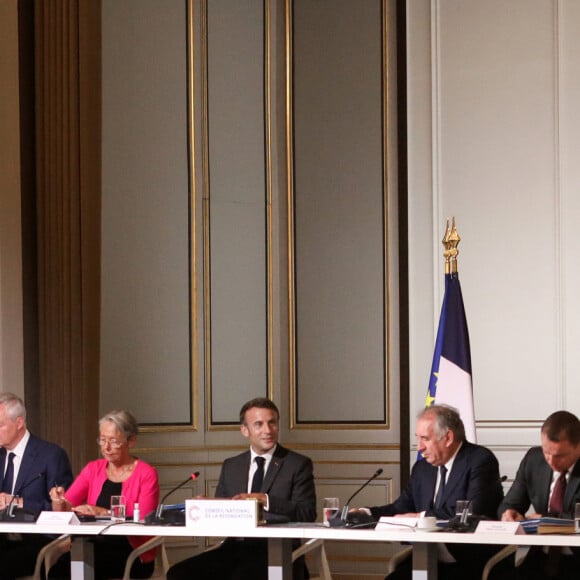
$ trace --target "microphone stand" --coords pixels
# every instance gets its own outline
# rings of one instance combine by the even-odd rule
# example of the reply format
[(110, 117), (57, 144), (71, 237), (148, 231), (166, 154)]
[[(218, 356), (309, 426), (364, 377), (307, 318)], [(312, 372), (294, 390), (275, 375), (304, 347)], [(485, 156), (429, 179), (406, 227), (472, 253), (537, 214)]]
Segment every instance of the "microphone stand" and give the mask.
[(200, 473), (201, 472), (196, 472), (189, 475), (188, 478), (183, 481), (173, 488), (168, 492), (164, 495), (157, 507), (154, 514), (152, 513), (144, 519), (147, 524), (162, 524), (164, 521), (163, 515), (164, 507), (164, 503), (167, 498), (173, 493), (185, 485), (192, 480), (196, 480)]
[(329, 521), (331, 527), (346, 527), (348, 524), (348, 514), (351, 501), (372, 481), (376, 478), (383, 473), (383, 469), (379, 468), (364, 484), (353, 493), (347, 501), (342, 510), (340, 517), (336, 516)]
[(14, 492), (8, 504), (4, 509), (0, 511), (0, 522), (35, 522), (38, 514), (29, 511), (19, 507), (14, 501), (19, 497), (21, 492), (34, 482), (45, 475), (42, 471), (36, 475)]
[(18, 506), (14, 503), (17, 496), (13, 494), (7, 506), (1, 511), (0, 516), (0, 521), (11, 521), (15, 518), (14, 509)]

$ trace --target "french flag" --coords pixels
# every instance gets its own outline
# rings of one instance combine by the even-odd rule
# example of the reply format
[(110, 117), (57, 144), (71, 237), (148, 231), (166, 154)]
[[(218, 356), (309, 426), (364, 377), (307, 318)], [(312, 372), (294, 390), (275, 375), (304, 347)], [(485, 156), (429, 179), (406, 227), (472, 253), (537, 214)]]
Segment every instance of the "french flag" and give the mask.
[(445, 274), (445, 291), (437, 335), (426, 402), (427, 407), (433, 404), (444, 404), (457, 408), (464, 423), (467, 441), (476, 443), (476, 438), (473, 397), (470, 345), (468, 330), (459, 278), (457, 272)]

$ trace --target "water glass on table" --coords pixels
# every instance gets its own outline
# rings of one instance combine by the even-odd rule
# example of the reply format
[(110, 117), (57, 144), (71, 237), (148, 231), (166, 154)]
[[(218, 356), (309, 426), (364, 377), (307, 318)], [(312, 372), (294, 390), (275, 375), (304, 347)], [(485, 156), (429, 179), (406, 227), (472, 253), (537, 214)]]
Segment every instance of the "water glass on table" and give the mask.
[(575, 504), (574, 522), (575, 520), (575, 533), (580, 533), (580, 502), (579, 502)]
[(339, 498), (334, 497), (332, 498), (324, 498), (322, 511), (323, 515), (323, 521), (324, 525), (329, 526), (329, 520), (336, 516), (339, 511)]
[(458, 500), (456, 503), (456, 515), (459, 519), (462, 524), (467, 523), (467, 518), (471, 513), (471, 502), (468, 500)]
[(111, 522), (124, 522), (126, 518), (126, 501), (125, 496), (120, 495), (111, 496)]

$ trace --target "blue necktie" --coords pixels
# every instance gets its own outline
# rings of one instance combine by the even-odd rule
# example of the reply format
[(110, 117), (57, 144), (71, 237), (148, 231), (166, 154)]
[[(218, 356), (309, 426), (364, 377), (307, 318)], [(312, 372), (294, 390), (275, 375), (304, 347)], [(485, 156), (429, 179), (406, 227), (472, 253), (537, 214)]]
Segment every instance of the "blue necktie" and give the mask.
[(447, 468), (444, 466), (439, 466), (440, 475), (440, 479), (439, 486), (434, 504), (435, 508), (440, 508), (443, 503), (443, 498), (445, 489)]
[(12, 494), (13, 483), (14, 473), (14, 467), (13, 462), (15, 455), (12, 451), (7, 455), (6, 464), (6, 468), (5, 472), (1, 491), (5, 493)]

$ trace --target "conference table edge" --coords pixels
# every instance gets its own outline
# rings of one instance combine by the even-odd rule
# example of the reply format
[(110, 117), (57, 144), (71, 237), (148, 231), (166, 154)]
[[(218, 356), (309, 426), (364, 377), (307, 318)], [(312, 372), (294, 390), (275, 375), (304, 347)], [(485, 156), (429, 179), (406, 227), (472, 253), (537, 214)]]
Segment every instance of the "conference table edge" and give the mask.
[(528, 546), (538, 545), (545, 546), (563, 546), (580, 547), (580, 534), (542, 534), (466, 533), (407, 531), (362, 530), (330, 528), (315, 524), (281, 524), (234, 530), (226, 525), (221, 529), (216, 528), (173, 526), (147, 526), (133, 522), (121, 524), (86, 523), (65, 525), (61, 524), (5, 523), (0, 521), (0, 533), (67, 534), (75, 536), (117, 535), (128, 536), (201, 537), (250, 537), (263, 538), (318, 539), (333, 541), (360, 541), (418, 543), (496, 544)]

